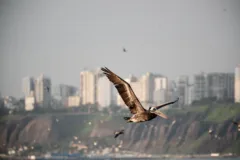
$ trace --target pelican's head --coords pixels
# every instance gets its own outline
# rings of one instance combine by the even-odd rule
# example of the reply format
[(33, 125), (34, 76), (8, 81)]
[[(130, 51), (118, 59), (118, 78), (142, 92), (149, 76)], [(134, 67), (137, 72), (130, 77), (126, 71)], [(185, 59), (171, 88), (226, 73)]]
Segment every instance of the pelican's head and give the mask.
[(155, 109), (157, 108), (153, 107), (150, 106), (149, 108), (149, 112), (155, 112), (157, 110)]

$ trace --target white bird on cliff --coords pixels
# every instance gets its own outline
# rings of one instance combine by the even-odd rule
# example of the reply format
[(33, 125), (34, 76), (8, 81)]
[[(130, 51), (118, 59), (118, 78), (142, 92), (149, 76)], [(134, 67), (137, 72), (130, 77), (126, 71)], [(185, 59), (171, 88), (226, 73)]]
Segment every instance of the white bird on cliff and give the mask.
[(209, 129), (208, 133), (211, 134), (213, 133), (213, 130), (211, 129)]
[(77, 136), (73, 136), (73, 137), (76, 141), (78, 138)]
[(172, 125), (176, 123), (176, 120), (174, 120), (173, 122), (172, 120)]

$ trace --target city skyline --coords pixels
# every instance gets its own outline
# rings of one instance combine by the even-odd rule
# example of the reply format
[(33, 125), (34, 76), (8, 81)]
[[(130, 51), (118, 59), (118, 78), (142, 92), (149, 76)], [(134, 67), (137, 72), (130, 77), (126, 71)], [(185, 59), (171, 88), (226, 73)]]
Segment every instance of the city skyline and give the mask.
[[(107, 66), (123, 77), (127, 77), (131, 73), (137, 76), (148, 71), (155, 73), (161, 73), (172, 79), (181, 74), (186, 75), (192, 75), (201, 71), (214, 72), (232, 72), (234, 67), (239, 63), (240, 55), (240, 29), (239, 9), (240, 1), (217, 0), (209, 1), (205, 0), (201, 1), (193, 1), (189, 0), (181, 1), (160, 1), (156, 0), (148, 1), (112, 1), (108, 0), (98, 1), (61, 1), (51, 0), (36, 1), (24, 0), (18, 1), (2, 0), (0, 7), (0, 72), (1, 78), (0, 85), (0, 89), (3, 95), (12, 95), (18, 97), (21, 95), (20, 88), (21, 78), (27, 75), (38, 76), (35, 74), (44, 73), (51, 76), (52, 81), (56, 84), (64, 83), (79, 86), (79, 73), (84, 67)], [(127, 52), (123, 52), (123, 46)]]
[[(167, 76), (160, 73), (154, 73), (150, 71), (148, 71), (137, 76), (134, 74), (130, 73), (125, 77), (124, 77), (117, 73), (115, 73), (121, 76), (119, 77), (123, 77), (128, 82), (129, 77), (133, 76), (138, 79), (140, 78), (147, 73), (151, 73), (158, 76), (163, 76), (163, 77), (168, 79), (168, 82), (172, 81), (177, 82), (179, 77), (184, 76), (186, 76), (191, 79), (192, 78), (196, 75), (203, 73), (205, 74), (220, 73), (235, 73), (235, 70), (240, 64), (236, 66), (235, 67), (232, 72), (216, 72), (218, 71), (212, 72), (207, 72), (203, 71), (196, 73), (195, 73), (191, 75), (185, 75), (181, 74), (176, 76), (175, 78), (171, 79)], [(22, 95), (18, 96), (10, 95), (6, 95), (0, 90), (1, 95), (4, 96), (12, 96), (17, 98), (21, 98), (24, 97), (24, 91), (22, 83), (23, 83), (24, 79), (29, 79), (27, 78), (35, 79), (33, 78), (38, 76), (40, 75), (38, 74), (34, 74), (37, 76), (29, 75), (27, 75), (21, 78), (21, 83), (19, 89), (21, 93), (20, 94)], [(79, 76), (78, 79), (78, 85), (69, 84), (63, 83), (54, 83), (54, 81), (52, 81), (52, 79), (50, 75), (47, 75), (43, 73), (39, 74), (41, 75), (44, 76), (46, 76), (51, 79), (52, 83), (51, 85), (52, 87), (53, 88), (60, 85), (65, 85), (74, 87), (78, 88), (78, 93), (79, 91), (80, 86), (79, 83)], [(83, 70), (79, 72), (80, 74), (86, 71), (89, 72), (97, 72), (97, 71), (100, 67), (91, 68), (87, 68), (85, 66)], [(190, 82), (189, 84), (191, 85)]]
[[(240, 65), (237, 65), (234, 73), (213, 72), (207, 73), (200, 72), (202, 73), (195, 74), (191, 77), (184, 75), (178, 76), (174, 81), (163, 75), (154, 73), (148, 72), (139, 77), (134, 76), (133, 74), (129, 74), (129, 78), (123, 78), (127, 82), (128, 82), (141, 103), (145, 106), (156, 105), (169, 101), (178, 97), (179, 101), (178, 106), (189, 106), (196, 102), (209, 100), (214, 101), (239, 102), (239, 69)], [(30, 76), (22, 78), (22, 90), (25, 96), (25, 110), (31, 110), (37, 107), (53, 107), (57, 108), (68, 107), (78, 107), (82, 105), (96, 104), (100, 108), (108, 107), (114, 104), (121, 106), (125, 106), (125, 104), (117, 91), (113, 92), (114, 85), (104, 76), (98, 68), (97, 69), (83, 70), (80, 74), (80, 86), (78, 89), (74, 86), (63, 84), (56, 86), (55, 91), (52, 91), (52, 86), (51, 79), (42, 74), (36, 78)], [(6, 101), (10, 98), (16, 99), (13, 97), (5, 97)], [(10, 109), (11, 104), (8, 104)]]

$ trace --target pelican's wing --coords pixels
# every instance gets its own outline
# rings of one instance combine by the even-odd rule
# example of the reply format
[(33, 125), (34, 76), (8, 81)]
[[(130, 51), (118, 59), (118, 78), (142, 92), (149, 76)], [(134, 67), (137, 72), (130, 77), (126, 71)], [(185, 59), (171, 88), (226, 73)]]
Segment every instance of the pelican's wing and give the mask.
[(106, 67), (104, 68), (100, 68), (107, 77), (115, 86), (118, 92), (125, 103), (128, 107), (131, 113), (134, 114), (142, 112), (145, 112), (145, 110), (142, 106), (132, 89), (129, 83), (128, 83), (111, 71), (107, 68)]
[(168, 119), (168, 117), (163, 113), (159, 111), (155, 111), (154, 113), (158, 116), (159, 116), (165, 119)]
[(156, 108), (156, 110), (168, 105), (175, 103), (180, 99), (178, 97), (177, 100), (166, 103), (162, 104), (162, 105), (154, 107)]

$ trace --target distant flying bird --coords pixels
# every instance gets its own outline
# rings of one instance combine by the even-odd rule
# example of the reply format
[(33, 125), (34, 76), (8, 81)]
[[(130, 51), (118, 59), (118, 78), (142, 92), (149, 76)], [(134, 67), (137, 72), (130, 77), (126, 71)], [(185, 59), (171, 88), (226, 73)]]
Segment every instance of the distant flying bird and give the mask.
[(124, 48), (123, 47), (123, 52), (127, 52), (128, 51)]
[(208, 132), (211, 136), (213, 134), (213, 130), (211, 129), (210, 128)]
[(166, 115), (159, 111), (156, 111), (159, 109), (170, 104), (172, 104), (178, 101), (180, 99), (178, 98), (177, 100), (163, 104), (159, 106), (153, 107), (149, 107), (149, 109), (147, 110), (145, 110), (140, 102), (136, 96), (129, 83), (128, 83), (124, 80), (111, 71), (107, 68), (106, 67), (104, 68), (100, 68), (107, 77), (115, 86), (118, 92), (125, 103), (128, 107), (130, 111), (133, 115), (132, 117), (124, 117), (125, 120), (127, 120), (127, 122), (133, 122), (137, 123), (140, 122), (149, 121), (153, 119), (158, 116), (159, 116), (166, 119), (168, 118)]
[(124, 130), (119, 130), (121, 131), (115, 131), (114, 134), (114, 138), (117, 138), (120, 134), (124, 134)]
[(232, 121), (233, 124), (237, 125), (238, 129), (239, 132), (240, 130), (240, 123), (236, 122), (237, 121)]
[(176, 120), (174, 120), (173, 122), (172, 120), (172, 125), (176, 123)]

